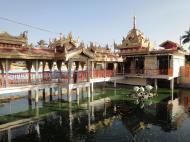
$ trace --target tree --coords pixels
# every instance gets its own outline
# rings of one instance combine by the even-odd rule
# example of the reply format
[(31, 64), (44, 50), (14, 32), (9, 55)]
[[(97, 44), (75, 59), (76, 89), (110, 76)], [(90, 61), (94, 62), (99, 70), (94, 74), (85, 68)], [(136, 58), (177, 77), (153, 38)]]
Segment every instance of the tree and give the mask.
[(40, 41), (36, 43), (42, 48), (46, 47), (47, 43), (43, 40), (40, 40)]
[(190, 42), (190, 29), (187, 31), (185, 31), (185, 35), (184, 35), (180, 38), (182, 38), (182, 43), (185, 44)]
[[(190, 43), (190, 27), (188, 31), (185, 31), (185, 33), (181, 38), (183, 44)], [(188, 48), (188, 49), (190, 53), (190, 45)]]

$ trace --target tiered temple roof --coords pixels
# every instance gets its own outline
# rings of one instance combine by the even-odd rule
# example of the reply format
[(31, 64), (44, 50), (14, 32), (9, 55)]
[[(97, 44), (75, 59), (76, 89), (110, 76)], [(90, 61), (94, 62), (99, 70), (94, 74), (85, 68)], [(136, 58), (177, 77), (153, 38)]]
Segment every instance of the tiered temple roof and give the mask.
[(19, 36), (13, 36), (9, 34), (6, 32), (1, 32), (0, 35), (0, 47), (20, 47), (27, 46), (27, 37), (26, 32), (21, 33)]
[(96, 46), (95, 44), (91, 43), (89, 47), (86, 49), (91, 52), (92, 52), (92, 53), (94, 56), (94, 60), (97, 61), (111, 61), (109, 62), (115, 61), (122, 62), (123, 60), (121, 56), (120, 57), (118, 53), (114, 53), (111, 51), (112, 50), (108, 48), (108, 44), (106, 47)]
[(114, 43), (114, 48), (116, 48), (120, 50), (119, 54), (123, 56), (129, 56), (153, 54), (187, 54), (185, 50), (177, 43), (168, 40), (164, 42), (156, 49), (152, 44), (148, 38), (146, 38), (142, 32), (136, 28), (136, 21), (134, 16), (133, 28), (129, 31), (129, 32), (126, 38), (123, 38), (122, 43), (118, 45)]
[(79, 60), (83, 58), (84, 61), (87, 58), (93, 61), (105, 61), (116, 62), (120, 62), (122, 61), (122, 57), (117, 54), (112, 53), (110, 49), (107, 47), (98, 47), (91, 45), (90, 47), (86, 48), (83, 42), (79, 46), (77, 45), (78, 41), (73, 39), (72, 35), (70, 32), (67, 37), (68, 38), (66, 38), (62, 36), (58, 39), (56, 39), (50, 42), (49, 46), (48, 47), (50, 48), (39, 48), (41, 47), (36, 48), (32, 48), (28, 45), (27, 44), (27, 37), (24, 33), (17, 37), (12, 36), (7, 33), (5, 33), (0, 35), (0, 58), (15, 59), (28, 59), (49, 60), (62, 60), (67, 61), (71, 58), (74, 58)]
[(123, 49), (127, 50), (128, 48), (128, 50), (139, 49), (143, 49), (152, 50), (153, 48), (153, 46), (148, 38), (146, 38), (142, 32), (138, 29), (136, 27), (136, 20), (134, 16), (133, 27), (129, 32), (126, 38), (124, 37), (123, 36), (122, 44), (118, 45), (117, 44), (117, 48), (121, 50)]

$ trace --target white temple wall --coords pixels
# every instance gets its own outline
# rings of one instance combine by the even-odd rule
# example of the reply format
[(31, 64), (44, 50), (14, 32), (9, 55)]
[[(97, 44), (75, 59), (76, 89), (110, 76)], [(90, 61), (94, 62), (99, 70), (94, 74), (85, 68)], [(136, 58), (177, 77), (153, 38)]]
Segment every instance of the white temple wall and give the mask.
[(185, 65), (185, 56), (183, 55), (173, 55), (172, 57), (171, 64), (171, 68), (173, 68), (173, 76), (175, 77), (179, 77), (180, 75), (180, 67)]

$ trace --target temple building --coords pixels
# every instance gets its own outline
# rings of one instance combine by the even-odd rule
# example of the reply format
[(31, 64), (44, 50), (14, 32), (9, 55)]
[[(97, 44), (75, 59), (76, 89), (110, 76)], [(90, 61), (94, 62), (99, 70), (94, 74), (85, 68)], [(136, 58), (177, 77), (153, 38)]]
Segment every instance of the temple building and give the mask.
[(160, 80), (169, 80), (171, 85), (170, 85), (172, 88), (175, 79), (176, 83), (179, 83), (180, 71), (181, 67), (185, 66), (185, 56), (188, 53), (184, 51), (180, 45), (174, 42), (168, 40), (159, 45), (161, 46), (159, 47), (155, 47), (148, 38), (146, 38), (142, 32), (136, 27), (136, 20), (134, 16), (133, 28), (129, 31), (129, 32), (126, 38), (123, 38), (122, 43), (118, 45), (114, 43), (115, 47), (120, 51), (117, 53), (123, 57), (124, 61), (124, 69), (125, 79), (120, 82), (122, 83), (134, 85), (138, 85), (155, 84), (155, 87), (157, 87), (157, 81)]
[[(172, 41), (168, 40), (160, 44), (160, 47), (155, 47), (148, 38), (146, 38), (142, 32), (136, 27), (136, 20), (134, 16), (133, 26), (126, 37), (124, 37), (121, 44), (114, 44), (114, 47), (118, 49), (118, 52), (114, 52), (107, 46), (104, 47), (98, 46), (92, 43), (86, 47), (84, 43), (80, 43), (74, 39), (70, 32), (66, 37), (60, 35), (60, 37), (50, 41), (47, 48), (40, 46), (33, 48), (28, 44), (28, 39), (26, 31), (18, 36), (13, 36), (7, 33), (0, 33), (0, 93), (7, 93), (19, 91), (28, 91), (35, 87), (36, 90), (45, 88), (50, 86), (50, 91), (52, 86), (52, 85), (67, 89), (68, 94), (70, 94), (70, 90), (74, 89), (78, 89), (82, 87), (88, 87), (88, 92), (92, 94), (94, 83), (103, 82), (114, 82), (114, 88), (118, 82), (119, 83), (134, 85), (141, 85), (143, 86), (148, 84), (155, 85), (156, 90), (160, 81), (166, 81), (173, 90), (175, 83), (179, 85), (186, 85), (190, 86), (190, 67), (187, 63), (186, 60), (188, 56), (187, 52), (178, 44)], [(11, 72), (11, 64), (15, 62), (22, 62), (24, 65), (24, 72)], [(23, 90), (23, 86), (25, 86)]]
[[(113, 53), (108, 47), (98, 47), (92, 44), (88, 47), (85, 46), (84, 43), (78, 43), (78, 41), (73, 38), (71, 33), (68, 34), (67, 37), (61, 36), (51, 41), (50, 42), (47, 48), (41, 46), (33, 48), (27, 43), (27, 36), (25, 32), (18, 36), (13, 36), (6, 33), (0, 34), (0, 94), (12, 93), (17, 92), (25, 91), (29, 91), (29, 99), (31, 103), (31, 90), (34, 90), (36, 93), (35, 98), (35, 102), (38, 103), (39, 94), (39, 90), (43, 90), (43, 98), (45, 101), (45, 88), (50, 88), (50, 100), (52, 100), (52, 88), (58, 88), (60, 95), (63, 89), (67, 90), (67, 96), (68, 102), (72, 102), (72, 96), (71, 91), (76, 90), (78, 98), (77, 100), (79, 101), (79, 96), (81, 88), (87, 88), (88, 92), (88, 98), (93, 99), (93, 93), (94, 83), (105, 82), (110, 81), (114, 81), (114, 85), (116, 88), (116, 81), (124, 77), (122, 76), (124, 75), (118, 74), (118, 66), (123, 62), (123, 58), (118, 54)], [(23, 69), (21, 73), (16, 69), (12, 70), (10, 65), (16, 62), (23, 62)]]

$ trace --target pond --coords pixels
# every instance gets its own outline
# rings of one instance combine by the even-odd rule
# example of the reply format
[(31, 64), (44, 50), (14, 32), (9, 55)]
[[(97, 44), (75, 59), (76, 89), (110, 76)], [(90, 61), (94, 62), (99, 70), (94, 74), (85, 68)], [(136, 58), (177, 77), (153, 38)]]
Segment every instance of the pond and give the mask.
[[(133, 90), (130, 88), (121, 87), (116, 89), (112, 88), (95, 88), (95, 94), (93, 103), (89, 103), (85, 96), (80, 98), (80, 105), (77, 105), (75, 99), (75, 95), (73, 95), (73, 101), (71, 105), (62, 100), (54, 100), (53, 102), (39, 103), (39, 107), (33, 107), (29, 109), (26, 98), (12, 102), (12, 104), (22, 103), (22, 105), (13, 114), (14, 108), (11, 112), (12, 114), (6, 113), (6, 108), (8, 113), (7, 105), (1, 106), (2, 111), (4, 107), (4, 115), (0, 116), (0, 123), (2, 124), (24, 118), (37, 117), (40, 118), (28, 123), (0, 131), (0, 141), (5, 142), (57, 142), (62, 141), (85, 142), (134, 142), (167, 142), (171, 141), (176, 142), (189, 142), (190, 128), (190, 119), (189, 115), (190, 99), (190, 90), (184, 89), (175, 89), (174, 94), (173, 101), (171, 95), (170, 90), (164, 89), (159, 89), (158, 96), (151, 101), (151, 104), (148, 104), (142, 109), (135, 105), (128, 95)], [(49, 114), (42, 118), (40, 116), (45, 114)], [(23, 112), (18, 112), (18, 110)]]

